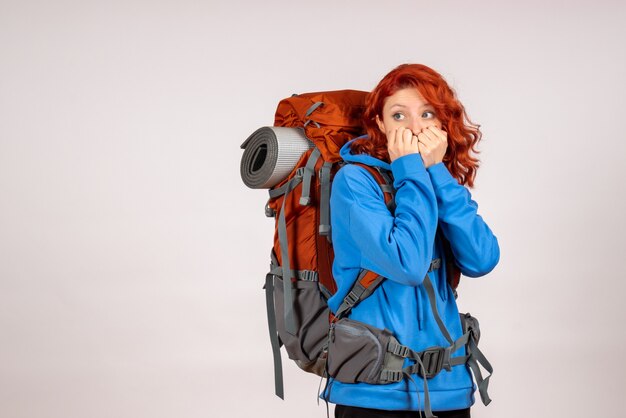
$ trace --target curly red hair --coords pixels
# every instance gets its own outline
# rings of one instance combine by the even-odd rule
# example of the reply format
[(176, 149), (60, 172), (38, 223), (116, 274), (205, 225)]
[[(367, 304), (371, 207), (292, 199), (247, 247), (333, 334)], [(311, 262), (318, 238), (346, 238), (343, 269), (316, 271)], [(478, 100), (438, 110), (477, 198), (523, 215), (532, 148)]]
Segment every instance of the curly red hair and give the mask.
[(382, 111), (386, 98), (401, 89), (411, 87), (416, 88), (426, 101), (432, 105), (438, 118), (442, 124), (442, 130), (447, 132), (448, 145), (443, 161), (450, 172), (461, 184), (473, 187), (479, 160), (471, 154), (479, 154), (475, 147), (482, 137), (479, 126), (471, 122), (466, 113), (464, 107), (456, 97), (455, 93), (440, 74), (425, 65), (417, 64), (402, 64), (387, 74), (367, 97), (364, 115), (364, 125), (368, 136), (356, 140), (351, 143), (351, 151), (355, 154), (368, 154), (390, 163), (386, 136), (379, 128), (376, 122), (376, 117), (382, 118)]

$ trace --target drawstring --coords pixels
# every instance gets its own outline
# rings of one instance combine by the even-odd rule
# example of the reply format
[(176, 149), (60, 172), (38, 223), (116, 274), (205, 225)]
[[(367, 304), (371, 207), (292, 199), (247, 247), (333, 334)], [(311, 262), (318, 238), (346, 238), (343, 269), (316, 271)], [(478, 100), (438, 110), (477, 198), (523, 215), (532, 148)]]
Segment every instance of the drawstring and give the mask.
[[(317, 399), (317, 404), (319, 407), (319, 400), (321, 393), (321, 388), (324, 377), (327, 377), (325, 369), (324, 372), (320, 378), (320, 381), (318, 386)], [(325, 390), (327, 386), (327, 384), (324, 389)]]
[[(423, 304), (419, 301), (421, 300), (418, 294), (416, 298), (416, 299), (418, 315), (418, 329), (421, 331), (423, 327), (423, 320), (424, 322), (423, 313)], [(419, 293), (421, 287), (416, 287), (415, 289), (416, 293)]]

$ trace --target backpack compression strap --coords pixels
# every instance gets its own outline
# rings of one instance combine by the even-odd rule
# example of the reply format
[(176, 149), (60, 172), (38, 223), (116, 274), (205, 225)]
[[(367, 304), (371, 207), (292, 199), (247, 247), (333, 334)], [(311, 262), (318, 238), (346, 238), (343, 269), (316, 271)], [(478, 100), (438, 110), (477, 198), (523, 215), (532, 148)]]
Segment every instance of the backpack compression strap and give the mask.
[(293, 191), (303, 180), (303, 169), (299, 168), (295, 176), (288, 181), (285, 185), (278, 189), (274, 190), (270, 190), (270, 198), (278, 196), (282, 194), (284, 196), (278, 222), (278, 236), (281, 249), (282, 274), (284, 289), (284, 310), (285, 327), (286, 331), (293, 335), (297, 333), (293, 309), (293, 288), (292, 284), (293, 272), (290, 267), (287, 232), (285, 216), (285, 206), (287, 195)]

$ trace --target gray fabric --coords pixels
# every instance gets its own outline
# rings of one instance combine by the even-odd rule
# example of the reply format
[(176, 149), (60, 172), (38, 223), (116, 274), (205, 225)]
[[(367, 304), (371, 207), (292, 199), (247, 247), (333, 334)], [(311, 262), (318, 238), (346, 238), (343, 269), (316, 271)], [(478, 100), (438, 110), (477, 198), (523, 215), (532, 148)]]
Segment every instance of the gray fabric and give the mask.
[(480, 328), (478, 320), (469, 313), (463, 313), (465, 314), (460, 314), (460, 318), (462, 327), (464, 333), (471, 331), (476, 343), (478, 343), (480, 339)]
[(389, 202), (386, 203), (387, 207), (392, 214), (395, 214), (395, 207), (396, 209), (395, 198), (396, 190), (393, 186), (393, 178), (390, 171), (385, 170), (380, 167), (375, 167), (381, 175), (385, 181), (385, 185), (381, 185), (382, 191), (390, 193), (392, 196)]
[(316, 109), (324, 104), (324, 102), (319, 101), (321, 102), (315, 102), (313, 105), (312, 104), (306, 112), (304, 116), (308, 118)]
[(273, 296), (274, 292), (273, 279), (274, 277), (271, 273), (266, 275), (266, 280), (264, 288), (266, 295), (266, 302), (268, 325), (271, 345), (274, 365), (275, 389), (276, 395), (282, 399), (284, 399), (284, 390), (282, 366), (280, 351), (280, 344), (276, 327), (276, 318), (274, 306), (274, 300)]
[(332, 163), (325, 161), (321, 169), (321, 174), (320, 178), (321, 182), (320, 211), (320, 219), (319, 234), (328, 238), (329, 242), (331, 241), (330, 227), (330, 187), (331, 189), (330, 175)]
[(360, 284), (361, 279), (367, 274), (367, 270), (361, 270), (360, 274), (356, 278), (355, 282), (337, 310), (335, 315), (338, 319), (346, 316), (354, 306), (370, 295), (373, 291), (384, 279), (380, 274), (373, 283), (367, 289)]
[(387, 353), (386, 349), (390, 338), (394, 338), (388, 330), (376, 328), (362, 322), (344, 318), (331, 325), (328, 352), (328, 367), (329, 375), (339, 381), (346, 383), (363, 382), (373, 384), (379, 384), (385, 358)]
[[(488, 377), (484, 380), (478, 366), (478, 362), (491, 373), (491, 366), (476, 345), (476, 340), (472, 337), (473, 329), (466, 330), (464, 324), (464, 334), (448, 347), (432, 347), (418, 353), (400, 344), (390, 331), (373, 327), (364, 323), (343, 317), (332, 325), (329, 337), (328, 366), (329, 375), (340, 382), (353, 383), (363, 382), (373, 384), (385, 384), (402, 381), (405, 377), (415, 384), (412, 375), (416, 373), (423, 377), (424, 409), (427, 417), (433, 417), (427, 381), (437, 375), (443, 369), (450, 370), (451, 366), (461, 365), (467, 362), (474, 373), (483, 402), (486, 406), (490, 401), (487, 394)], [(466, 345), (469, 355), (451, 358), (451, 354)], [(413, 360), (415, 364), (402, 368), (405, 358)], [(471, 319), (462, 323), (478, 323), (468, 314), (464, 314)], [(360, 300), (355, 296), (350, 301)]]
[(429, 267), (428, 272), (431, 272), (435, 270), (435, 269), (439, 269), (441, 266), (441, 259), (439, 258), (435, 258), (437, 259), (432, 260)]
[(240, 147), (244, 150), (240, 165), (240, 173), (243, 181), (249, 188), (271, 188), (283, 181), (292, 171), (303, 154), (315, 145), (306, 137), (303, 129), (299, 128), (275, 127), (262, 127), (253, 133)]
[(470, 337), (470, 333), (465, 333), (460, 337), (450, 346), (445, 348), (445, 356), (443, 362), (443, 368), (450, 371), (452, 366), (466, 363), (468, 359), (468, 356), (462, 356), (452, 357), (452, 354), (462, 347), (468, 343)]
[(265, 207), (265, 213), (266, 217), (275, 217), (275, 212), (269, 205), (270, 201), (268, 200)]
[[(314, 271), (308, 270), (302, 270), (304, 271), (296, 270), (291, 270), (292, 277), (297, 277), (297, 281), (307, 281), (318, 282), (319, 280), (318, 273)], [(275, 275), (282, 277), (283, 269), (279, 266), (273, 265), (269, 273)], [(293, 284), (296, 285), (297, 283)]]
[(328, 339), (329, 327), (329, 309), (319, 290), (318, 282), (312, 281), (298, 281), (290, 286), (294, 296), (294, 309), (293, 313), (296, 333), (288, 333), (285, 328), (284, 303), (284, 281), (278, 276), (274, 277), (274, 296), (276, 315), (276, 324), (279, 336), (286, 348), (290, 358), (297, 361), (300, 367), (309, 371), (315, 369), (322, 373), (322, 370), (315, 367), (314, 363), (316, 363)]
[[(469, 354), (468, 364), (474, 375), (475, 376), (481, 399), (484, 405), (488, 405), (491, 401), (488, 392), (489, 379), (493, 373), (493, 368), (489, 362), (478, 348), (474, 340), (470, 339), (468, 347)], [(478, 364), (482, 365), (489, 374), (486, 378), (483, 378)]]
[[(272, 189), (271, 188), (268, 192), (270, 200), (286, 194), (288, 190), (291, 186), (290, 187), (290, 182), (286, 182), (286, 183), (279, 187)], [(304, 167), (301, 167), (296, 170), (296, 172), (292, 178), (292, 181), (294, 178), (303, 177), (305, 169)]]
[[(430, 399), (427, 380), (429, 379), (423, 378), (424, 396), (425, 397), (424, 404), (424, 408), (425, 418), (438, 418), (433, 413), (431, 408)], [(416, 386), (416, 390), (418, 395), (419, 400), (419, 391), (416, 382), (410, 374), (405, 374), (410, 381)], [(417, 361), (419, 366), (424, 369), (423, 365), (418, 356)]]
[(310, 204), (310, 189), (312, 178), (315, 173), (315, 166), (321, 154), (319, 149), (316, 147), (310, 155), (303, 172), (303, 184), (301, 196), (299, 203), (306, 206)]
[(437, 305), (436, 298), (433, 286), (428, 273), (424, 279), (423, 284), (427, 294), (431, 307), (432, 312), (439, 327), (442, 333), (447, 340), (452, 345), (454, 342), (439, 315)]
[(269, 198), (273, 199), (282, 195), (284, 195), (290, 183), (286, 183), (280, 187), (268, 190)]
[(383, 366), (383, 369), (380, 375), (380, 379), (382, 383), (389, 383), (399, 381), (403, 379), (402, 370), (406, 356), (410, 350), (406, 346), (402, 346), (395, 337), (391, 336), (388, 343)]
[(314, 271), (308, 270), (298, 270), (296, 272), (298, 280), (305, 281), (315, 281), (315, 282), (319, 281), (318, 273)]
[(284, 310), (285, 330), (294, 336), (297, 332), (294, 318), (293, 308), (293, 290), (291, 285), (291, 281), (293, 272), (290, 268), (290, 264), (288, 252), (288, 242), (285, 217), (285, 203), (287, 199), (287, 195), (302, 181), (302, 177), (298, 176), (292, 178), (289, 182), (283, 200), (278, 222), (278, 233), (281, 250), (281, 256), (283, 272), (282, 277), (289, 285), (287, 289), (283, 292), (284, 296)]
[[(478, 320), (467, 313), (461, 315), (461, 320), (464, 332), (470, 336), (467, 346), (467, 362), (475, 378), (483, 404), (488, 405), (491, 401), (488, 392), (489, 379), (493, 373), (493, 367), (480, 350), (477, 345), (480, 338), (480, 330)], [(480, 369), (479, 364), (490, 374), (484, 379)]]

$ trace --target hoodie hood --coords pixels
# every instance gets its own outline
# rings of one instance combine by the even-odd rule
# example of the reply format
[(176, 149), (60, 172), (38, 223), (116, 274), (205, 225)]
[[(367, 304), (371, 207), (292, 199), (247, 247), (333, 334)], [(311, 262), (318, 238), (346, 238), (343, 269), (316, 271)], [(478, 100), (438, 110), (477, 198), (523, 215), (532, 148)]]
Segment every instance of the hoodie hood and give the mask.
[(350, 148), (351, 144), (356, 140), (364, 138), (367, 138), (367, 134), (359, 137), (355, 138), (344, 144), (340, 150), (340, 155), (345, 161), (362, 163), (371, 166), (375, 166), (383, 168), (387, 170), (391, 170), (391, 166), (389, 163), (385, 162), (367, 154), (352, 154)]

